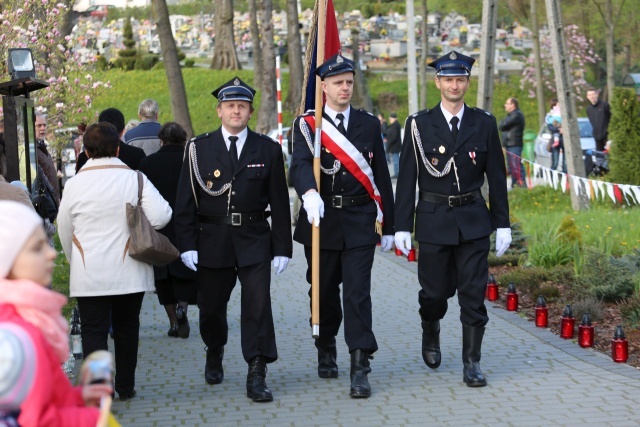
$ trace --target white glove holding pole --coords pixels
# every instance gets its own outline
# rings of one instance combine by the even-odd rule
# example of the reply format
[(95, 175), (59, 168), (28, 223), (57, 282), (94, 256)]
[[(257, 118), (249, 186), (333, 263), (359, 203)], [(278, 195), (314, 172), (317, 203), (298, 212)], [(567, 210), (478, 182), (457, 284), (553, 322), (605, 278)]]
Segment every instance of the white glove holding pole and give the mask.
[(314, 224), (317, 228), (319, 226), (320, 220), (324, 215), (324, 203), (321, 197), (317, 191), (314, 191), (309, 193), (302, 195), (303, 202), (303, 206), (307, 214), (307, 218), (310, 224)]
[(194, 271), (197, 271), (198, 258), (198, 254), (197, 251), (189, 251), (182, 253), (180, 256), (183, 263), (186, 267)]
[(273, 260), (273, 266), (275, 270), (275, 274), (278, 275), (283, 272), (286, 268), (290, 259), (290, 258), (282, 256), (275, 256)]
[(396, 248), (400, 250), (404, 255), (408, 255), (412, 245), (411, 233), (404, 231), (400, 231), (395, 233), (394, 239)]
[(498, 228), (496, 231), (496, 242), (495, 246), (496, 250), (496, 256), (498, 257), (502, 256), (509, 247), (512, 240), (511, 232), (511, 228)]
[(381, 236), (381, 252), (385, 252), (391, 249), (394, 242), (394, 236), (392, 235), (385, 235)]

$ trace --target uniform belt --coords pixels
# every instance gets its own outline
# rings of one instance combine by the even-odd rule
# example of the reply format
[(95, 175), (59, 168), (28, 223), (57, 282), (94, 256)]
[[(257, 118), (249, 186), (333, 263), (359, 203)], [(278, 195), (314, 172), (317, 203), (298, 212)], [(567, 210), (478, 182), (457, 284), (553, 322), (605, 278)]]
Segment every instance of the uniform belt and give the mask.
[(266, 220), (270, 216), (270, 212), (260, 212), (256, 213), (251, 213), (247, 214), (237, 213), (232, 213), (226, 216), (208, 216), (199, 214), (198, 217), (200, 223), (217, 224), (225, 224), (235, 226), (239, 226), (259, 221)]
[(476, 191), (456, 196), (449, 196), (433, 193), (420, 191), (420, 197), (422, 200), (439, 204), (444, 204), (453, 207), (465, 205), (471, 203), (476, 200), (482, 197), (481, 191), (477, 190)]
[(350, 197), (338, 195), (322, 195), (322, 200), (329, 204), (335, 208), (341, 208), (346, 207), (363, 205), (368, 203), (373, 199), (367, 194), (365, 195)]

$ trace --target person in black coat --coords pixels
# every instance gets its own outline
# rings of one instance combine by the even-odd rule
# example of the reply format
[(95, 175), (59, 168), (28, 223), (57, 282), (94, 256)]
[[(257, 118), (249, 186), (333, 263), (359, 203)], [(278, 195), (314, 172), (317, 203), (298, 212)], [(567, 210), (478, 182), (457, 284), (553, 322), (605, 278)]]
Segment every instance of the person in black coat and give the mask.
[[(236, 77), (213, 92), (218, 99), (216, 111), (223, 124), (218, 130), (195, 137), (187, 144), (178, 189), (174, 219), (178, 245), (183, 263), (193, 270), (197, 270), (198, 304), (200, 311), (200, 333), (207, 347), (205, 379), (209, 384), (219, 384), (223, 379), (222, 359), (228, 335), (227, 306), (232, 291), (238, 278), (242, 286), (241, 307), (241, 342), (244, 359), (249, 365), (247, 380), (247, 396), (256, 402), (272, 401), (273, 397), (265, 382), (267, 364), (278, 360), (270, 295), (271, 273), (269, 264), (272, 259), (276, 274), (282, 273), (292, 255), (291, 224), (289, 201), (282, 150), (279, 144), (266, 136), (251, 131), (247, 125), (253, 111), (254, 90)], [(266, 220), (271, 216), (271, 224)]]
[(508, 153), (507, 156), (508, 171), (511, 176), (512, 187), (526, 187), (524, 166), (522, 162), (523, 136), (525, 125), (525, 120), (524, 116), (519, 108), (519, 104), (516, 98), (511, 97), (506, 100), (504, 108), (507, 113), (506, 117), (498, 124), (498, 128), (502, 133), (502, 143)]
[[(125, 121), (123, 113), (115, 108), (107, 108), (100, 113), (98, 120), (100, 122), (104, 121), (113, 124), (119, 133), (120, 137), (118, 158), (132, 170), (138, 170), (140, 162), (145, 156), (143, 149), (125, 144), (122, 140), (125, 126)], [(76, 173), (80, 170), (88, 160), (87, 154), (83, 150), (78, 157), (76, 163)]]
[[(154, 273), (155, 285), (159, 302), (166, 310), (170, 322), (169, 337), (189, 338), (190, 328), (187, 316), (188, 304), (197, 304), (197, 289), (195, 285), (196, 273), (186, 267), (182, 261), (178, 259), (168, 265), (159, 267), (154, 266)], [(144, 173), (174, 210), (183, 157), (185, 143), (187, 138), (186, 132), (178, 123), (168, 122), (161, 126), (158, 136), (161, 142), (161, 147), (158, 151), (142, 159), (139, 166), (140, 172)], [(176, 237), (173, 219), (159, 232), (168, 237), (171, 242), (176, 246)]]
[[(351, 355), (351, 377), (350, 396), (356, 398), (368, 398), (371, 394), (371, 388), (366, 375), (371, 371), (369, 360), (378, 347), (372, 328), (371, 273), (376, 245), (380, 240), (383, 252), (392, 248), (393, 236), (393, 192), (383, 145), (380, 121), (369, 113), (351, 107), (355, 69), (352, 61), (336, 54), (314, 71), (322, 78), (322, 89), (326, 96), (326, 104), (323, 111), (320, 188), (316, 184), (313, 171), (313, 136), (315, 125), (309, 125), (314, 113), (307, 113), (294, 120), (291, 178), (297, 194), (304, 200), (294, 235), (294, 240), (304, 245), (308, 265), (307, 280), (311, 284), (311, 268), (312, 222), (316, 227), (320, 223), (320, 312), (319, 337), (315, 342), (318, 352), (318, 375), (322, 378), (338, 378), (336, 339), (343, 317), (340, 295), (340, 283), (343, 287), (344, 327), (345, 340)], [(349, 153), (346, 158), (338, 152)]]
[[(496, 229), (496, 255), (501, 256), (511, 243), (505, 163), (495, 118), (485, 111), (464, 105), (464, 96), (469, 86), (470, 74), (473, 59), (453, 51), (428, 65), (436, 68), (436, 85), (441, 92), (441, 102), (432, 109), (418, 112), (407, 118), (395, 203), (396, 247), (407, 254), (412, 245), (411, 233), (415, 227), (415, 239), (419, 244), (418, 270), (420, 315), (422, 323), (422, 355), (426, 365), (435, 370), (441, 363), (440, 340), (440, 320), (445, 316), (448, 305), (447, 300), (457, 293), (461, 311), (460, 318), (463, 328), (463, 380), (470, 387), (486, 386), (486, 380), (480, 368), (481, 345), (488, 317), (484, 302), (488, 271), (489, 235)], [(486, 174), (489, 187), (489, 209), (480, 191)], [(419, 199), (416, 207), (416, 181), (419, 189)]]

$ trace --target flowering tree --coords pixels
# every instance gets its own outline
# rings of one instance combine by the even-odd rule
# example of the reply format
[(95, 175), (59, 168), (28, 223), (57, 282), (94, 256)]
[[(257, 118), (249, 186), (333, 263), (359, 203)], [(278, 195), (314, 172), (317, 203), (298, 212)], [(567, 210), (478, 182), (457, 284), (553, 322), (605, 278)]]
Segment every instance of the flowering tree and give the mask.
[[(584, 77), (587, 63), (596, 63), (600, 58), (595, 52), (593, 45), (593, 40), (589, 40), (581, 33), (576, 25), (567, 25), (565, 28), (565, 38), (569, 55), (569, 60), (573, 74), (573, 83), (577, 101), (582, 101), (588, 87), (588, 85)], [(553, 67), (551, 49), (551, 39), (549, 35), (540, 37), (540, 51), (542, 67), (542, 82), (537, 82), (535, 74), (535, 65), (533, 53), (530, 54), (526, 61), (527, 65), (524, 69), (520, 85), (522, 89), (528, 89), (530, 98), (536, 98), (535, 88), (537, 84), (542, 84), (547, 90), (556, 93), (554, 68)]]
[[(74, 125), (81, 121), (88, 122), (95, 118), (91, 110), (92, 99), (103, 91), (111, 87), (110, 82), (103, 82), (101, 73), (95, 70), (94, 64), (95, 58), (83, 58), (73, 49), (75, 42), (71, 35), (62, 37), (60, 29), (68, 7), (61, 3), (56, 4), (47, 0), (26, 0), (7, 2), (0, 11), (0, 61), (7, 59), (7, 48), (30, 48), (33, 52), (36, 69), (36, 78), (46, 81), (51, 85), (45, 89), (34, 92), (32, 97), (38, 109), (48, 114), (48, 123), (50, 129)], [(0, 67), (0, 81), (8, 81), (10, 78), (6, 69)], [(58, 142), (52, 134), (54, 145)]]

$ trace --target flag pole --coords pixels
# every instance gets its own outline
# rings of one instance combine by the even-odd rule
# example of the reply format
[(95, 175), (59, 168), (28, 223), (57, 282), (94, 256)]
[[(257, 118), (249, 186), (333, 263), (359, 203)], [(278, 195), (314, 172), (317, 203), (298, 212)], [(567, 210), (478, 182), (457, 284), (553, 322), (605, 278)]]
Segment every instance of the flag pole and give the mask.
[[(320, 278), (320, 227), (312, 224), (312, 293), (311, 297), (312, 301), (312, 338), (319, 338), (320, 302), (319, 282)], [(315, 122), (316, 126), (315, 130), (314, 153), (313, 170), (318, 192), (320, 193), (320, 164), (323, 97), (321, 81), (320, 77), (316, 75), (315, 114)], [(324, 61), (324, 51), (326, 23), (326, 0), (319, 0), (317, 32), (316, 55), (316, 63), (319, 67)]]

